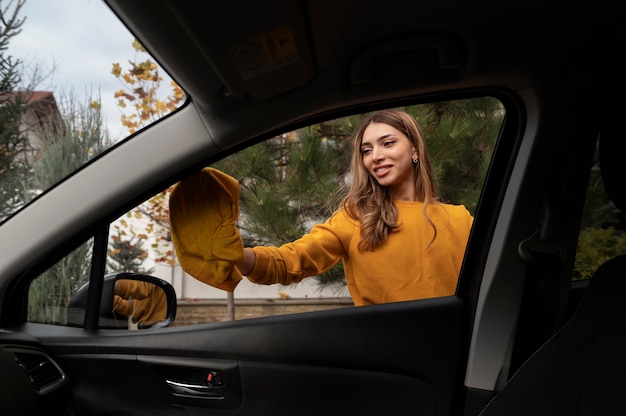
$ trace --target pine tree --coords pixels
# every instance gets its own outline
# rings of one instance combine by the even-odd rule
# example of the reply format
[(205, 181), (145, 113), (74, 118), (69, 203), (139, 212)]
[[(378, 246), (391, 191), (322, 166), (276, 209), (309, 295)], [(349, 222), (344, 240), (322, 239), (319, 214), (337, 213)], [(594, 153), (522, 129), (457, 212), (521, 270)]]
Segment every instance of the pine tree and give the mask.
[(0, 29), (0, 222), (24, 203), (21, 188), (21, 178), (29, 171), (28, 160), (24, 155), (28, 145), (28, 140), (20, 131), (20, 122), (26, 107), (27, 94), (16, 91), (22, 81), (18, 69), (20, 62), (6, 55), (11, 38), (20, 33), (24, 19), (17, 18), (24, 1), (18, 1), (11, 11), (12, 2), (5, 8), (0, 9), (1, 24)]
[(481, 97), (477, 98), (451, 101), (407, 107), (404, 109), (416, 118), (423, 131), (430, 155), (434, 178), (442, 201), (464, 205), (475, 215), (478, 200), (504, 116), (504, 109), (499, 101), (490, 97)]
[[(111, 74), (120, 81), (122, 88), (114, 93), (118, 107), (122, 113), (120, 120), (130, 134), (145, 126), (158, 120), (178, 108), (185, 101), (185, 93), (174, 81), (170, 81), (168, 90), (163, 84), (164, 80), (160, 73), (160, 68), (152, 59), (145, 49), (138, 41), (134, 40), (131, 44), (136, 56), (128, 62), (130, 68), (125, 71), (119, 63), (113, 63)], [(150, 249), (156, 254), (155, 262), (163, 265), (176, 266), (177, 260), (171, 242), (171, 237), (169, 227), (169, 211), (168, 202), (172, 187), (162, 191), (127, 214), (127, 217), (135, 220), (142, 219), (147, 223), (140, 231), (135, 229), (136, 221), (123, 221), (119, 224), (124, 228), (125, 233), (135, 235), (141, 234), (154, 239)], [(169, 95), (162, 97), (163, 91), (167, 91)]]
[(135, 236), (129, 239), (124, 239), (122, 232), (118, 229), (117, 235), (111, 236), (111, 241), (109, 247), (109, 256), (107, 260), (107, 269), (109, 273), (122, 272), (129, 272), (141, 274), (150, 274), (154, 272), (153, 268), (146, 270), (143, 265), (144, 261), (147, 257), (149, 253), (143, 247), (144, 241), (142, 238)]

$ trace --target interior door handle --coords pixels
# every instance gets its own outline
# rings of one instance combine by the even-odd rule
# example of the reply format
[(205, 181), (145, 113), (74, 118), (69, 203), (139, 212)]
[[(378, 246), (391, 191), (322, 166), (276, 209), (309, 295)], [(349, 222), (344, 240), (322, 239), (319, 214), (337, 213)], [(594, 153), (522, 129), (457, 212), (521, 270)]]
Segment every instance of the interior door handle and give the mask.
[(167, 399), (174, 404), (185, 406), (192, 406), (210, 409), (235, 409), (240, 407), (242, 402), (242, 383), (237, 361), (232, 360), (197, 358), (198, 357), (149, 356), (141, 355), (136, 359), (143, 364), (148, 372), (154, 375), (154, 381), (168, 395)]
[(189, 397), (200, 398), (224, 398), (224, 388), (223, 384), (193, 384), (176, 381), (169, 379), (165, 379), (167, 384), (176, 394)]

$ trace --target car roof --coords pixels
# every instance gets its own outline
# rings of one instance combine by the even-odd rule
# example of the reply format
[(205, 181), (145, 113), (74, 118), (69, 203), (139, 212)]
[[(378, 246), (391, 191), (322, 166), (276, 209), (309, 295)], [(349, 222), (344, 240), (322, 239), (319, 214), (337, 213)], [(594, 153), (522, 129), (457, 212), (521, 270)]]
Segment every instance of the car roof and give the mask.
[[(503, 91), (515, 91), (573, 76), (593, 76), (591, 62), (606, 62), (606, 56), (615, 55), (623, 45), (612, 41), (611, 31), (622, 30), (615, 17), (616, 3), (608, 1), (506, 2), (492, 0), (473, 2), (458, 1), (408, 2), (401, 0), (298, 1), (284, 0), (211, 3), (166, 1), (134, 2), (106, 0), (110, 6), (171, 76), (188, 94), (221, 147), (228, 147), (264, 128), (271, 129), (338, 109), (358, 108), (361, 102), (385, 102), (405, 97), (425, 96), (434, 91), (456, 92), (489, 87)], [(573, 61), (579, 61), (581, 70), (578, 74), (564, 69)], [(262, 59), (251, 58), (255, 48), (261, 48)], [(288, 44), (272, 51), (272, 42)], [(244, 114), (248, 122), (240, 123)]]

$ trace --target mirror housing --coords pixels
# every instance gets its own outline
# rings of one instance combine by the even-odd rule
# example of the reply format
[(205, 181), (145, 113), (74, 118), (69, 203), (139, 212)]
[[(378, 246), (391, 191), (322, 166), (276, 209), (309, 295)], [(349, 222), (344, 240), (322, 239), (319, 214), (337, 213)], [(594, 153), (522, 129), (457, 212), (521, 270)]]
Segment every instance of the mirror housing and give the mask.
[[(137, 329), (160, 328), (170, 326), (176, 317), (176, 294), (172, 285), (162, 279), (153, 276), (123, 272), (105, 275), (100, 306), (98, 326), (99, 329)], [(67, 326), (84, 326), (84, 317), (87, 304), (88, 283), (81, 287), (71, 299), (67, 307)]]

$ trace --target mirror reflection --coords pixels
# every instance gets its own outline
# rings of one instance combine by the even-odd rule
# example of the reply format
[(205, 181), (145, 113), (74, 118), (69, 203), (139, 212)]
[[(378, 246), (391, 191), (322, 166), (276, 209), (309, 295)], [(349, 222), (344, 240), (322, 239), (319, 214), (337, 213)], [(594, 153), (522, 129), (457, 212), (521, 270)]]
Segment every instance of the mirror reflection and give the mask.
[(113, 304), (112, 313), (114, 319), (119, 320), (127, 320), (129, 329), (137, 329), (141, 327), (151, 327), (156, 323), (165, 320), (167, 315), (167, 301), (165, 293), (163, 289), (155, 284), (143, 281), (124, 279), (117, 279), (114, 284)]
[[(176, 315), (176, 293), (172, 286), (167, 282), (159, 278), (147, 275), (128, 273), (116, 273), (104, 276), (98, 323), (98, 328), (105, 329), (138, 329), (157, 328), (169, 326), (174, 320)], [(66, 313), (67, 325), (82, 327), (84, 323), (86, 306), (88, 302), (89, 284), (84, 284), (74, 295), (67, 306)]]

